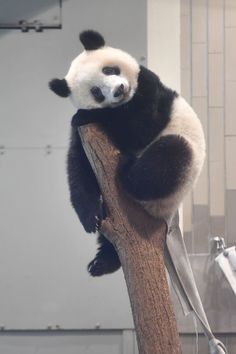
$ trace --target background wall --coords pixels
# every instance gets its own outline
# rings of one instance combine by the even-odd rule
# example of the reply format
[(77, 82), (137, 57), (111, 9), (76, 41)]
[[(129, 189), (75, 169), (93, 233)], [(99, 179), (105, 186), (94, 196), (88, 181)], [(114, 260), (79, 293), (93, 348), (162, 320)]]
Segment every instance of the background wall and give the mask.
[(83, 49), (78, 40), (79, 31), (89, 28), (97, 29), (103, 33), (108, 43), (125, 49), (133, 54), (140, 63), (146, 63), (146, 2), (141, 0), (120, 1), (64, 0), (60, 14), (59, 0), (46, 0), (33, 2), (29, 0), (7, 2), (0, 0), (0, 20), (12, 22), (11, 15), (18, 20), (24, 19), (57, 22), (61, 20), (62, 29), (45, 30), (38, 33), (33, 30), (23, 33), (19, 30), (0, 30), (0, 75), (1, 79), (0, 130), (0, 168), (1, 172), (0, 193), (1, 197), (0, 210), (1, 219), (0, 230), (0, 353), (9, 354), (21, 353), (66, 354), (85, 354), (96, 353), (109, 354), (135, 351), (132, 316), (122, 271), (100, 279), (90, 278), (85, 267), (95, 254), (96, 242), (94, 235), (86, 235), (69, 201), (65, 161), (69, 138), (70, 122), (74, 109), (69, 101), (58, 98), (48, 89), (48, 81), (53, 77), (62, 77), (66, 74), (71, 60)]
[[(236, 2), (232, 0), (181, 0), (181, 89), (182, 93), (192, 105), (198, 114), (202, 122), (207, 142), (207, 156), (203, 171), (193, 193), (188, 195), (184, 204), (184, 227), (185, 239), (189, 253), (193, 254), (192, 258), (198, 264), (195, 275), (197, 280), (205, 255), (210, 249), (209, 239), (213, 236), (223, 236), (228, 246), (236, 245), (235, 220), (236, 196), (236, 72), (235, 64), (236, 60)], [(210, 260), (207, 267), (203, 271), (207, 276), (208, 287), (202, 293), (203, 302), (212, 326), (222, 323), (221, 330), (226, 333), (223, 338), (230, 353), (236, 352), (235, 322), (230, 315), (236, 312), (235, 297), (231, 291), (226, 290), (223, 277), (218, 276), (218, 284), (213, 285), (212, 280), (216, 274), (212, 267)], [(235, 325), (231, 335), (227, 334), (226, 323), (229, 319)], [(204, 275), (198, 285), (200, 289), (204, 283)], [(207, 353), (206, 349), (200, 347), (199, 353)], [(215, 308), (215, 316), (211, 315)], [(222, 315), (217, 319), (217, 313)], [(226, 311), (222, 311), (222, 305)], [(218, 290), (222, 290), (221, 295)]]
[[(69, 329), (120, 328), (129, 328), (133, 326), (128, 298), (122, 272), (117, 272), (114, 276), (92, 279), (86, 271), (87, 264), (95, 256), (96, 242), (94, 234), (87, 236), (69, 202), (65, 161), (69, 137), (70, 123), (74, 110), (70, 101), (59, 98), (48, 89), (48, 81), (53, 77), (64, 77), (72, 59), (83, 49), (78, 40), (78, 35), (84, 28), (95, 28), (104, 33), (108, 43), (127, 49), (141, 62), (145, 62), (146, 50), (146, 2), (131, 0), (128, 4), (123, 0), (119, 4), (115, 1), (85, 1), (69, 0), (62, 3), (62, 29), (45, 30), (39, 33), (32, 30), (24, 33), (19, 30), (0, 31), (1, 59), (0, 73), (1, 79), (0, 131), (1, 148), (2, 153), (0, 157), (1, 179), (0, 190), (1, 195), (0, 212), (3, 217), (1, 221), (0, 274), (1, 294), (0, 309), (2, 326), (7, 330), (19, 330), (57, 328)], [(43, 22), (58, 15), (60, 8), (59, 0), (37, 2), (35, 9), (27, 5), (32, 1), (26, 0), (22, 3), (11, 0), (13, 10), (18, 13), (20, 19), (36, 18)], [(104, 11), (115, 14), (113, 20), (104, 21)], [(135, 15), (130, 24), (130, 18), (135, 5)], [(0, 13), (4, 13), (5, 1), (1, 1), (2, 9)], [(134, 42), (133, 38), (138, 35), (140, 42)], [(107, 295), (106, 306), (104, 302), (105, 291)], [(129, 37), (125, 34), (129, 26)], [(10, 23), (10, 10), (7, 15)]]
[[(101, 31), (111, 45), (123, 48), (135, 56), (141, 64), (145, 64), (158, 73), (164, 82), (177, 90), (181, 89), (182, 93), (192, 104), (202, 120), (207, 138), (209, 155), (203, 173), (194, 193), (186, 198), (184, 209), (184, 229), (189, 252), (193, 253), (192, 262), (203, 298), (215, 329), (231, 351), (236, 353), (236, 341), (234, 333), (222, 333), (218, 324), (220, 320), (215, 314), (222, 318), (221, 325), (228, 328), (235, 323), (228, 314), (223, 317), (216, 307), (212, 312), (212, 303), (218, 306), (223, 300), (214, 290), (220, 286), (218, 280), (211, 288), (213, 276), (206, 281), (205, 276), (208, 264), (204, 255), (209, 250), (208, 241), (211, 235), (224, 234), (229, 245), (234, 243), (233, 218), (235, 199), (235, 151), (236, 128), (234, 119), (235, 105), (235, 44), (236, 10), (234, 0), (122, 0), (118, 2), (114, 0), (64, 0), (61, 15), (56, 0), (35, 1), (35, 7), (29, 7), (29, 0), (19, 3), (14, 0), (10, 7), (22, 18), (45, 18), (57, 22), (62, 20), (62, 29), (23, 33), (18, 30), (0, 31), (1, 78), (0, 135), (1, 202), (0, 211), (2, 218), (0, 225), (0, 354), (138, 354), (128, 298), (122, 272), (98, 280), (90, 278), (86, 272), (86, 265), (93, 256), (96, 248), (94, 237), (85, 234), (70, 205), (66, 181), (65, 164), (70, 118), (75, 111), (69, 101), (54, 96), (47, 88), (49, 78), (64, 75), (73, 57), (82, 49), (77, 39), (78, 33), (85, 28), (95, 28)], [(184, 354), (195, 353), (195, 337), (192, 318), (182, 318), (177, 304), (176, 308)], [(207, 341), (201, 335), (199, 341), (199, 353), (207, 354)], [(236, 308), (230, 297), (226, 296), (227, 309)], [(0, 0), (0, 20), (4, 12), (5, 1)]]
[(203, 172), (193, 193), (186, 198), (184, 210), (184, 228), (189, 252), (198, 253), (204, 253), (209, 251), (209, 238), (218, 235), (224, 236), (228, 246), (235, 245), (235, 219), (234, 221), (236, 202), (236, 118), (236, 71), (235, 67), (236, 59), (236, 2), (232, 0), (181, 0), (181, 81), (182, 93), (194, 107), (202, 121), (206, 136), (208, 153)]
[[(70, 119), (74, 111), (70, 102), (57, 97), (49, 91), (47, 83), (53, 77), (64, 77), (71, 60), (83, 49), (78, 42), (78, 33), (85, 28), (95, 28), (103, 33), (108, 43), (126, 50), (135, 56), (140, 63), (146, 64), (147, 48), (147, 37), (156, 29), (155, 14), (168, 13), (172, 1), (154, 1), (152, 28), (147, 35), (147, 4), (145, 0), (96, 1), (90, 0), (66, 0), (62, 2), (62, 12), (59, 7), (59, 0), (46, 0), (34, 2), (27, 0), (19, 2), (12, 0), (7, 2), (0, 0), (0, 21), (8, 22), (12, 14), (15, 21), (25, 19), (56, 23), (61, 22), (62, 29), (46, 30), (38, 34), (33, 30), (23, 34), (20, 30), (0, 30), (1, 65), (0, 144), (1, 148), (0, 163), (1, 175), (0, 192), (1, 196), (0, 213), (2, 217), (0, 225), (0, 290), (1, 294), (0, 307), (0, 353), (9, 354), (66, 354), (132, 354), (137, 353), (129, 302), (122, 272), (99, 279), (93, 279), (86, 273), (86, 265), (95, 253), (95, 237), (86, 235), (70, 205), (66, 179), (65, 158), (68, 142)], [(177, 49), (176, 55), (179, 59), (179, 38), (173, 38), (168, 28), (179, 30), (179, 1), (177, 0), (172, 19), (160, 22), (158, 31), (160, 36), (162, 26), (173, 47)], [(173, 77), (177, 76), (179, 85), (179, 64), (173, 60), (175, 64), (172, 68)], [(167, 74), (170, 70), (167, 64), (162, 72)], [(149, 42), (153, 46), (158, 44)]]

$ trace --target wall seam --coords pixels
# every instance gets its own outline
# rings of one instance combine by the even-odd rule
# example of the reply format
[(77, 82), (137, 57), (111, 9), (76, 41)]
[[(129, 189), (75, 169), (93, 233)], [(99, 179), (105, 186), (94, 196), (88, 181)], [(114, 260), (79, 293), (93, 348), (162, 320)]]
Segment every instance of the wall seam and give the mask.
[(206, 66), (207, 64), (207, 161), (208, 167), (207, 165), (208, 177), (208, 220), (209, 224), (208, 233), (207, 237), (208, 237), (207, 249), (209, 253), (210, 249), (209, 239), (211, 235), (211, 226), (212, 228), (211, 221), (211, 216), (210, 211), (211, 213), (210, 206), (211, 196), (210, 175), (211, 171), (210, 170), (210, 127), (209, 110), (210, 112), (209, 105), (209, 0), (207, 0), (206, 3), (206, 53), (207, 61)]
[[(189, 26), (190, 34), (189, 38), (190, 42), (190, 103), (192, 107), (193, 101), (193, 65), (192, 60), (193, 62), (193, 38), (192, 19), (193, 15), (192, 14), (193, 9), (193, 5), (192, 1), (194, 0), (190, 0), (189, 3), (189, 8), (190, 6), (189, 13)], [(191, 244), (192, 253), (194, 253), (194, 248), (195, 244), (194, 239), (194, 225), (195, 213), (194, 206), (193, 189), (191, 192), (192, 207), (191, 218), (192, 218), (191, 222), (192, 228), (191, 226), (192, 231), (192, 235)]]
[(226, 53), (225, 32), (225, 7), (226, 5), (225, 0), (223, 0), (223, 15), (222, 13), (223, 19), (223, 29), (222, 27), (223, 34), (222, 39), (223, 37), (223, 102), (224, 106), (223, 111), (223, 116), (222, 118), (224, 123), (223, 127), (224, 127), (224, 175), (224, 226), (225, 234), (223, 235), (225, 239), (226, 245), (228, 242), (228, 237), (227, 228), (228, 230), (226, 219), (227, 221), (227, 208), (228, 210), (227, 203), (227, 183), (226, 176), (227, 178), (226, 159), (226, 104), (225, 106), (226, 100), (226, 70), (225, 65), (226, 57)]

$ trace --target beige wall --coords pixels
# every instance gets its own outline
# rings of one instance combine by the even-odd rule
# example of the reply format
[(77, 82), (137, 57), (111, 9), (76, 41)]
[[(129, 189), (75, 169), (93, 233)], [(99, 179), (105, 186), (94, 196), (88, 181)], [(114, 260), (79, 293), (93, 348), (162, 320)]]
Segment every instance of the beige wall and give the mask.
[(178, 91), (180, 90), (180, 0), (147, 0), (147, 43), (148, 67), (160, 76), (161, 80), (167, 85)]
[(187, 197), (184, 206), (184, 227), (189, 251), (196, 253), (207, 252), (209, 248), (209, 237), (217, 235), (223, 235), (229, 244), (236, 244), (236, 235), (234, 231), (233, 209), (236, 208), (236, 0), (181, 0), (181, 83), (182, 93), (193, 106), (200, 118), (204, 127), (208, 147), (206, 163), (198, 183), (193, 193)]

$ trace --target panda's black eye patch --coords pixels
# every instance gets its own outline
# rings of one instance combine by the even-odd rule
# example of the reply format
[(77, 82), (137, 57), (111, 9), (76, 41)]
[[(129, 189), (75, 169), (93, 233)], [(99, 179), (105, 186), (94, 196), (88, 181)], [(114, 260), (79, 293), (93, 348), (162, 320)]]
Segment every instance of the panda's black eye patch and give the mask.
[(102, 72), (106, 75), (120, 75), (120, 68), (117, 66), (105, 66), (107, 67), (103, 67)]
[(98, 103), (100, 103), (104, 101), (105, 100), (105, 96), (103, 94), (101, 90), (98, 86), (95, 86), (90, 89), (92, 90), (90, 90), (93, 96)]

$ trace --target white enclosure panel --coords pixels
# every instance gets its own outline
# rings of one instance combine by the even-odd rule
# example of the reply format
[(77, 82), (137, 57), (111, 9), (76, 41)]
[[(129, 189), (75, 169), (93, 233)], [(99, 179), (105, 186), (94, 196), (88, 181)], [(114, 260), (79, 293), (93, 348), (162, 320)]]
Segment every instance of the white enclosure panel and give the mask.
[[(33, 146), (40, 147), (50, 144), (54, 146), (67, 146), (67, 128), (75, 111), (69, 99), (59, 98), (49, 90), (48, 85), (49, 80), (54, 77), (64, 77), (72, 59), (82, 51), (82, 47), (78, 39), (78, 35), (82, 30), (90, 28), (101, 31), (108, 44), (125, 49), (137, 58), (141, 63), (145, 63), (146, 49), (146, 0), (98, 0), (67, 0), (62, 3), (62, 30), (55, 29), (37, 33), (33, 30), (23, 33), (18, 30), (0, 31), (0, 93), (0, 145), (13, 146)], [(44, 13), (46, 0), (42, 2), (37, 0), (37, 17)], [(29, 15), (27, 8), (22, 7), (22, 1), (15, 1), (14, 9), (18, 7)]]
[(98, 325), (102, 328), (129, 328), (133, 327), (128, 297), (122, 271), (112, 275), (95, 279), (89, 276), (85, 268), (95, 254), (95, 235), (86, 235), (81, 226), (70, 204), (65, 171), (65, 149), (55, 149), (48, 155), (44, 149), (26, 149), (18, 150), (10, 149), (0, 156), (0, 169), (1, 173), (0, 188), (0, 213), (1, 217), (0, 226), (0, 325), (8, 329), (45, 329), (49, 326), (65, 328), (94, 328)]

